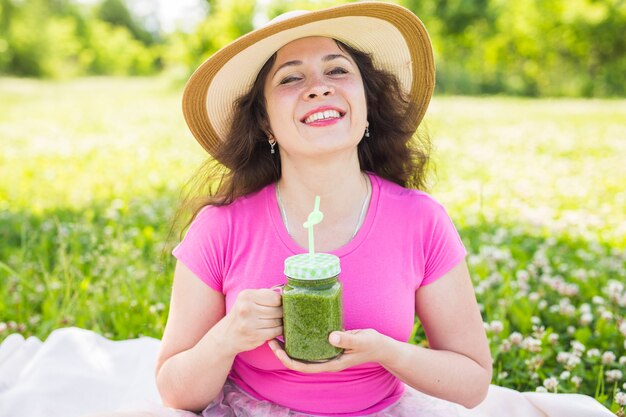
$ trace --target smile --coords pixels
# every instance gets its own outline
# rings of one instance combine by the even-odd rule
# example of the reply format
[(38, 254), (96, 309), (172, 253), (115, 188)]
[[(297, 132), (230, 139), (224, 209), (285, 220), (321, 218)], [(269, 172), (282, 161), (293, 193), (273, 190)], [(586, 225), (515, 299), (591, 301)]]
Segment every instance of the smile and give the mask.
[(344, 116), (338, 111), (336, 110), (326, 110), (317, 112), (311, 114), (302, 121), (307, 124), (319, 121), (337, 119), (338, 119)]

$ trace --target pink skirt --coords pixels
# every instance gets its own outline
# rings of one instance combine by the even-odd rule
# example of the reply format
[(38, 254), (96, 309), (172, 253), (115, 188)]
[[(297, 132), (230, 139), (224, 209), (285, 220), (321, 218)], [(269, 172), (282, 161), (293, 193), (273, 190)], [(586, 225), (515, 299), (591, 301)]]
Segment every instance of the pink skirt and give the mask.
[[(243, 391), (228, 379), (219, 397), (214, 400), (202, 413), (202, 417), (309, 417), (313, 415), (292, 410), (270, 402), (255, 399)], [(461, 410), (468, 411), (461, 406), (456, 404), (425, 395), (405, 385), (405, 391), (403, 395), (397, 402), (383, 410), (367, 415), (373, 417), (462, 417)]]

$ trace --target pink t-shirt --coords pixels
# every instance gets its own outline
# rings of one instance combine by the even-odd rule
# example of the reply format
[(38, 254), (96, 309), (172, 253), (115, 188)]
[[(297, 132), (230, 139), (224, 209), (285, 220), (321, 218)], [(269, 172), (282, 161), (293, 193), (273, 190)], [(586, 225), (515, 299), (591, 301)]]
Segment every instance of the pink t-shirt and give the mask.
[[(413, 328), (415, 313), (415, 290), (435, 281), (464, 259), (466, 251), (452, 222), (443, 207), (424, 192), (404, 188), (370, 173), (372, 186), (371, 202), (362, 226), (355, 237), (347, 244), (332, 253), (340, 258), (341, 272), (339, 279), (343, 286), (344, 325), (346, 330), (370, 328), (400, 341), (407, 341)], [(286, 282), (283, 271), (285, 257), (305, 252), (289, 235), (281, 219), (274, 183), (227, 206), (219, 207), (210, 206), (202, 210), (192, 223), (183, 240), (172, 253), (211, 288), (225, 295), (227, 313), (231, 308), (239, 292), (249, 288), (267, 288)], [(335, 373), (304, 374), (286, 369), (275, 357), (266, 343), (259, 348), (237, 355), (229, 377), (241, 388), (256, 399), (265, 399), (300, 412), (320, 415), (353, 416), (374, 413), (396, 402), (403, 394), (404, 384), (377, 363), (367, 363)]]

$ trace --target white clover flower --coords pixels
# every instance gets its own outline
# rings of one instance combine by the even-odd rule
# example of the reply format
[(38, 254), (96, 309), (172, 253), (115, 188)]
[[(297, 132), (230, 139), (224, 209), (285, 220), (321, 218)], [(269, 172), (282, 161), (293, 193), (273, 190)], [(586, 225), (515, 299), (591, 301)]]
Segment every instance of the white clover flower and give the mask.
[(548, 378), (543, 381), (543, 385), (547, 390), (552, 391), (556, 390), (556, 387), (557, 389), (559, 383), (557, 379), (555, 377), (552, 377)]
[(608, 383), (611, 383), (622, 380), (623, 374), (620, 370), (613, 369), (615, 370), (609, 370), (605, 372), (605, 376)]
[(588, 352), (587, 350), (587, 357), (591, 358), (598, 357), (600, 356), (600, 352), (599, 349), (593, 348), (591, 350), (590, 348)]
[(572, 335), (576, 332), (576, 328), (573, 326), (568, 326), (567, 329), (567, 333), (571, 335)]
[(518, 281), (524, 282), (528, 280), (529, 279), (529, 275), (528, 271), (524, 270), (518, 270), (516, 273), (516, 277)]
[(521, 344), (522, 348), (529, 351), (530, 352), (540, 352), (541, 350), (541, 340), (529, 336), (529, 337), (524, 338)]
[(502, 322), (497, 320), (493, 320), (490, 324), (489, 327), (492, 333), (498, 334), (502, 332), (503, 330), (503, 324)]
[(537, 325), (541, 324), (541, 319), (539, 317), (533, 316), (531, 318), (531, 323)]
[(553, 345), (559, 344), (558, 343), (559, 339), (559, 335), (555, 333), (551, 333), (548, 337), (548, 341)]
[(626, 393), (618, 391), (617, 391), (615, 395), (615, 401), (618, 405), (622, 406), (626, 406)]
[(592, 303), (599, 305), (603, 305), (605, 302), (604, 298), (600, 296), (596, 296), (592, 297)]
[(590, 324), (593, 320), (593, 315), (590, 313), (585, 312), (585, 313), (582, 314), (580, 318), (580, 323), (582, 326), (586, 326)]
[(619, 359), (619, 364), (623, 366), (624, 365), (626, 365), (626, 356), (621, 356)]
[(540, 295), (536, 292), (531, 292), (528, 296), (529, 301), (534, 302), (538, 301), (540, 299)]
[(607, 351), (603, 353), (602, 356), (601, 362), (604, 364), (610, 364), (616, 361), (616, 356), (613, 352), (609, 351)]
[(541, 326), (533, 325), (532, 328), (533, 332), (533, 336), (539, 339), (542, 339), (545, 332), (545, 326)]
[(567, 362), (567, 361), (571, 355), (570, 353), (566, 352), (559, 352), (556, 358), (557, 362), (562, 364)]
[(571, 378), (571, 382), (575, 384), (576, 388), (578, 388), (581, 384), (583, 380), (582, 379), (580, 376), (574, 376)]
[(509, 339), (513, 345), (520, 345), (523, 339), (523, 336), (518, 332), (514, 332), (509, 335)]
[(546, 393), (548, 392), (546, 388), (542, 386), (538, 386), (537, 388), (536, 386), (536, 392), (542, 393)]
[(620, 324), (619, 329), (620, 333), (625, 336), (626, 336), (626, 320), (625, 320)]
[(506, 340), (503, 340), (500, 346), (500, 351), (502, 352), (506, 352), (510, 351), (511, 347), (511, 343), (508, 339), (504, 339)]
[(608, 311), (604, 311), (601, 313), (601, 317), (606, 321), (608, 321), (612, 320), (613, 316), (612, 312)]
[(568, 358), (566, 363), (565, 366), (567, 370), (571, 370), (580, 364), (581, 360), (579, 357), (574, 355), (570, 355)]
[(579, 309), (581, 312), (582, 313), (591, 313), (591, 307), (588, 303), (584, 303), (580, 305)]
[(574, 340), (570, 343), (573, 350), (573, 352), (575, 355), (580, 356), (586, 349), (585, 345), (580, 342), (576, 340)]
[(559, 309), (561, 313), (562, 314), (569, 317), (573, 316), (575, 313), (575, 308), (573, 305), (563, 303), (565, 304), (561, 304)]
[(560, 375), (559, 379), (560, 378), (562, 380), (566, 380), (570, 378), (571, 374), (569, 371), (563, 371)]
[(540, 310), (544, 310), (548, 305), (547, 301), (545, 300), (540, 300), (537, 305)]
[(574, 271), (573, 270), (572, 274), (574, 277), (580, 280), (584, 280), (583, 281), (587, 279), (587, 272), (583, 269), (578, 269)]
[(509, 376), (508, 372), (504, 371), (498, 374), (498, 379), (504, 379)]
[(571, 297), (577, 296), (579, 292), (579, 288), (578, 285), (574, 284), (565, 284), (561, 290), (561, 294), (564, 295)]

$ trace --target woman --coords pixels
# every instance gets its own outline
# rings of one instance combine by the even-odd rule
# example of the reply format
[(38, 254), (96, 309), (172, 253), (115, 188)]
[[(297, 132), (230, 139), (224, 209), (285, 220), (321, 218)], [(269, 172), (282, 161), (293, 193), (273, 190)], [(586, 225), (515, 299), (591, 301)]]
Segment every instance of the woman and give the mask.
[[(464, 407), (473, 408), (485, 398), (491, 377), (491, 356), (464, 258), (466, 253), (450, 219), (440, 205), (422, 191), (428, 149), (412, 138), (430, 100), (434, 84), (434, 67), (430, 40), (421, 22), (409, 10), (387, 3), (355, 3), (315, 12), (287, 14), (228, 45), (206, 61), (189, 80), (183, 100), (185, 117), (196, 139), (220, 163), (212, 173), (223, 175), (210, 195), (200, 205), (182, 243), (173, 251), (177, 259), (170, 310), (157, 365), (157, 384), (165, 406), (198, 412), (208, 416), (245, 415), (416, 415), (417, 408), (444, 409), (445, 416)], [(316, 250), (335, 254), (341, 259), (345, 329), (329, 335), (329, 343), (346, 350), (340, 357), (324, 363), (309, 364), (289, 359), (276, 338), (283, 334), (281, 296), (269, 288), (286, 282), (282, 270), (284, 258), (307, 250), (307, 235), (303, 225), (317, 195), (321, 197), (324, 221), (316, 230)], [(427, 334), (429, 349), (407, 343), (416, 313)]]

